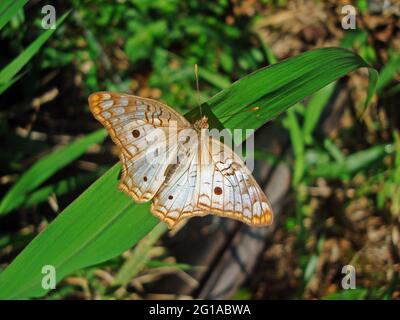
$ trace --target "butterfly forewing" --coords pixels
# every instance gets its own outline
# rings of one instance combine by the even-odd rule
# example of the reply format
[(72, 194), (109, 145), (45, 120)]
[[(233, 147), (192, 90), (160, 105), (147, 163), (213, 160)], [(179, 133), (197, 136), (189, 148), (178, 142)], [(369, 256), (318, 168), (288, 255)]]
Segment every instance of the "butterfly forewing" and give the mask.
[(150, 99), (146, 99), (134, 96), (109, 92), (99, 92), (92, 94), (89, 98), (90, 109), (97, 119), (105, 126), (113, 140), (120, 149), (120, 158), (122, 165), (122, 173), (119, 187), (134, 198), (138, 202), (143, 202), (151, 200), (165, 179), (164, 174), (170, 162), (177, 156), (177, 145), (175, 141), (168, 141), (170, 130), (181, 130), (191, 125), (188, 121), (177, 112), (161, 103)]

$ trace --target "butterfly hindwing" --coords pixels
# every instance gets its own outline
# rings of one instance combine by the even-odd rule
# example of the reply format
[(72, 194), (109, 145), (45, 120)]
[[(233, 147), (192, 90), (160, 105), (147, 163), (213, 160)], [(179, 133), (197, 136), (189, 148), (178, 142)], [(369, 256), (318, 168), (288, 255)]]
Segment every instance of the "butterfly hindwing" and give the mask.
[(254, 226), (264, 226), (272, 223), (272, 208), (264, 193), (240, 157), (230, 148), (218, 140), (201, 134), (202, 138), (201, 143), (202, 148), (201, 153), (201, 166), (199, 170), (198, 191), (198, 199), (197, 204), (199, 208), (221, 216), (233, 218)]
[(217, 140), (210, 137), (203, 137), (199, 137), (199, 142), (191, 148), (189, 157), (176, 168), (173, 178), (162, 186), (153, 200), (151, 210), (171, 227), (179, 221), (185, 218), (195, 216), (203, 216), (209, 214), (214, 214), (235, 219), (254, 226), (264, 226), (272, 223), (272, 208), (265, 195), (241, 159), (228, 147)]

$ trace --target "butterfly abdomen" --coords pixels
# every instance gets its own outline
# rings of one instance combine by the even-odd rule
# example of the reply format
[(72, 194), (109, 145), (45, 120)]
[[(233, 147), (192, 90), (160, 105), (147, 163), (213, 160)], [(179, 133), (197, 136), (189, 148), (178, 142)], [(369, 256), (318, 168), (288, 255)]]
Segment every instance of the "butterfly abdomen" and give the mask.
[(178, 164), (169, 164), (166, 170), (165, 171), (164, 175), (165, 177), (164, 184), (168, 184), (170, 182), (171, 178), (175, 172), (178, 166)]

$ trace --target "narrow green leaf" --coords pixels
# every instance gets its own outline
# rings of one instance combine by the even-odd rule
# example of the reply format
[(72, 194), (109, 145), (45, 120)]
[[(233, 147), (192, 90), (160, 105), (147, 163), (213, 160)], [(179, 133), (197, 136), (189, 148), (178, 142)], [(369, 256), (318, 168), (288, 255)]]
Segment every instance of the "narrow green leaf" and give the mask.
[(53, 184), (47, 185), (29, 194), (23, 204), (24, 207), (29, 207), (43, 202), (47, 200), (50, 195), (54, 194), (57, 196), (61, 196), (70, 192), (82, 186), (86, 185), (90, 182), (101, 176), (104, 172), (104, 170), (100, 170), (84, 174), (80, 174), (76, 176), (69, 177), (66, 179), (57, 182)]
[(377, 161), (383, 161), (382, 156), (393, 153), (393, 147), (390, 143), (385, 145), (381, 145), (373, 146), (365, 150), (359, 151), (347, 157), (344, 162), (347, 172), (352, 173), (356, 172), (360, 170), (369, 166)]
[(230, 117), (225, 123), (226, 128), (248, 128), (257, 129), (266, 122), (274, 118), (291, 106), (325, 86), (352, 71), (365, 67), (369, 69), (369, 83), (366, 106), (370, 101), (375, 91), (378, 73), (360, 57), (356, 54), (346, 49), (338, 48), (322, 48), (309, 51), (293, 58), (288, 59), (276, 64), (260, 69), (236, 82), (210, 99), (208, 104), (218, 118), (227, 115), (243, 110), (248, 110), (252, 107), (259, 107), (258, 112), (246, 112)]
[(210, 71), (204, 68), (199, 68), (199, 77), (203, 79), (213, 85), (217, 88), (220, 89), (224, 89), (230, 86), (231, 83), (230, 83), (229, 79), (218, 74)]
[(342, 290), (338, 292), (327, 295), (321, 299), (326, 300), (365, 300), (368, 294), (368, 289), (360, 288), (356, 288), (358, 289), (346, 290)]
[(400, 71), (400, 54), (392, 54), (389, 60), (384, 66), (380, 72), (379, 81), (377, 85), (377, 91), (380, 92), (392, 81), (396, 73)]
[(294, 108), (289, 109), (287, 114), (288, 116), (285, 120), (285, 126), (289, 129), (289, 133), (294, 153), (294, 167), (293, 182), (292, 182), (294, 186), (298, 185), (302, 178), (304, 173), (304, 164), (305, 166), (304, 157), (304, 144), (303, 137), (301, 133), (301, 129), (299, 124), (295, 113)]
[(345, 156), (332, 140), (331, 140), (328, 138), (327, 137), (324, 141), (324, 146), (325, 148), (335, 161), (335, 162), (340, 163), (344, 162), (345, 160)]
[(317, 125), (321, 115), (324, 108), (328, 102), (335, 88), (335, 83), (331, 83), (314, 94), (307, 105), (304, 118), (303, 132), (304, 142), (311, 145), (313, 140), (312, 135)]
[(182, 270), (191, 270), (197, 268), (199, 267), (197, 267), (189, 264), (174, 262), (168, 262), (157, 260), (148, 260), (150, 261), (146, 262), (146, 267), (151, 268), (169, 267), (167, 268), (173, 267)]
[(0, 30), (2, 29), (7, 22), (11, 20), (13, 16), (17, 13), (18, 10), (22, 9), (24, 5), (29, 1), (27, 0), (2, 0), (0, 3)]
[[(0, 94), (7, 88), (6, 84), (12, 81), (12, 80), (16, 75), (30, 60), (39, 50), (42, 46), (48, 39), (57, 29), (48, 29), (43, 33), (32, 43), (17, 57), (10, 63), (0, 71), (0, 87), (1, 89)], [(66, 12), (57, 22), (58, 26), (65, 20), (69, 13), (70, 12)]]
[(103, 141), (107, 134), (104, 129), (101, 129), (68, 145), (44, 157), (38, 161), (25, 173), (22, 176), (6, 194), (0, 203), (0, 216), (7, 213), (21, 205), (27, 198), (29, 193), (59, 170), (73, 161), (85, 152), (91, 145)]
[(369, 83), (368, 87), (367, 96), (364, 106), (366, 107), (364, 108), (368, 107), (376, 90), (377, 85), (379, 77), (378, 71), (372, 68), (368, 68), (369, 78)]
[(343, 161), (339, 162), (330, 162), (318, 165), (314, 168), (310, 168), (309, 172), (310, 176), (315, 177), (338, 178), (346, 176), (350, 176), (362, 170), (367, 168), (372, 165), (378, 161), (382, 161), (382, 157), (387, 154), (391, 154), (393, 151), (392, 145), (377, 145), (365, 150), (360, 151), (350, 155), (346, 157)]
[(126, 250), (134, 243), (142, 238), (142, 234), (146, 234), (158, 223), (158, 219), (150, 215), (148, 204), (142, 205), (136, 205), (121, 192), (117, 190), (120, 168), (118, 163), (90, 187), (75, 201), (70, 205), (41, 234), (24, 249), (24, 254), (19, 255), (13, 262), (12, 268), (7, 268), (0, 276), (0, 299), (18, 299), (43, 296), (48, 291), (41, 286), (43, 276), (42, 271), (43, 265), (53, 265), (56, 269), (57, 282), (75, 270), (99, 263), (107, 260)]
[(14, 77), (14, 78), (7, 82), (3, 83), (0, 84), (0, 95), (4, 92), (11, 86), (16, 82), (23, 76), (25, 72), (21, 72), (21, 73)]
[(135, 249), (133, 253), (122, 266), (118, 273), (116, 275), (114, 279), (114, 285), (126, 285), (144, 266), (150, 257), (149, 255), (150, 251), (159, 238), (167, 231), (167, 227), (165, 223), (160, 223), (149, 232), (146, 237), (141, 240)]

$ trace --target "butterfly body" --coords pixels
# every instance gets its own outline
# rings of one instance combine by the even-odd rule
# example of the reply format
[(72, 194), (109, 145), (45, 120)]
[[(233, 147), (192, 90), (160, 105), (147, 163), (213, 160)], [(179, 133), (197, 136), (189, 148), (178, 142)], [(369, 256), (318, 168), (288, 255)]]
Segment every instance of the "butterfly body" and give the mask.
[(207, 129), (209, 128), (208, 119), (206, 116), (203, 116), (203, 117), (195, 122), (193, 126), (196, 131), (201, 132), (202, 129)]
[(264, 193), (238, 155), (218, 140), (207, 135), (208, 120), (205, 116), (196, 121), (193, 125), (173, 109), (157, 101), (120, 93), (106, 92), (96, 92), (89, 97), (90, 109), (94, 115), (106, 128), (119, 149), (122, 171), (119, 188), (139, 203), (152, 201), (150, 211), (171, 227), (184, 218), (214, 214), (239, 220), (253, 226), (265, 226), (272, 223), (272, 208)]

